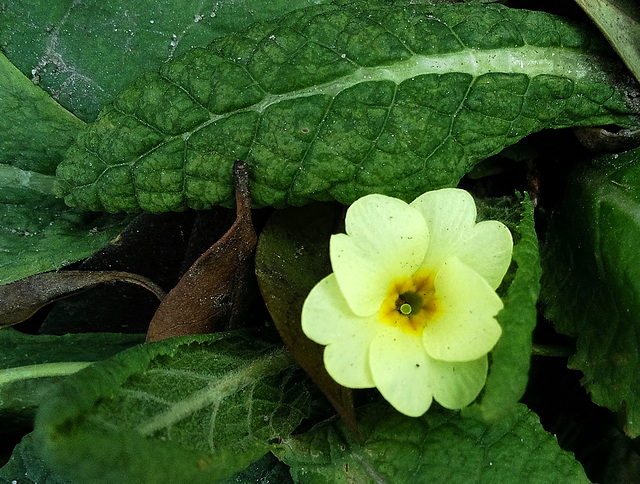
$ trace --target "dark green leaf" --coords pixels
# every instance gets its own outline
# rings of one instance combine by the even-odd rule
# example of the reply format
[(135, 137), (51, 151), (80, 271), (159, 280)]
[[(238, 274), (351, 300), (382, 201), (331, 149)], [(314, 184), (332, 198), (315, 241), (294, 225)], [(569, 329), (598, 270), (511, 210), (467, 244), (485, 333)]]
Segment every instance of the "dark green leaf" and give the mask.
[(3, 483), (12, 484), (73, 484), (72, 482), (51, 471), (40, 456), (34, 443), (32, 434), (27, 434), (15, 448), (14, 451), (6, 465), (0, 468), (0, 479)]
[(81, 136), (58, 169), (57, 191), (69, 205), (104, 211), (138, 210), (163, 211), (233, 204), (232, 164), (239, 157), (251, 166), (253, 206), (301, 205), (314, 200), (335, 199), (347, 205), (366, 193), (383, 193), (411, 200), (428, 189), (455, 185), (476, 163), (539, 129), (598, 124), (632, 125), (637, 122), (633, 88), (609, 83), (616, 79), (612, 53), (593, 31), (542, 12), (509, 9), (499, 5), (441, 3), (417, 5), (360, 2), (343, 5), (323, 5), (297, 11), (276, 22), (259, 23), (242, 32), (218, 39), (206, 49), (194, 49), (143, 76), (121, 94)]
[(294, 357), (323, 392), (353, 432), (357, 433), (351, 390), (344, 388), (331, 378), (324, 367), (323, 355), (324, 347), (310, 340), (303, 332), (301, 326), (301, 314), (304, 301), (315, 284), (330, 272), (329, 249), (329, 237), (341, 222), (342, 209), (338, 206), (327, 204), (316, 204), (308, 207), (285, 209), (274, 214), (261, 234), (256, 253), (256, 272), (261, 291), (271, 316), (282, 338)]
[(594, 402), (622, 413), (626, 421), (625, 431), (633, 438), (640, 434), (640, 349), (640, 232), (640, 151), (636, 149), (623, 154), (603, 157), (587, 167), (583, 167), (573, 174), (563, 202), (552, 217), (544, 253), (543, 300), (546, 305), (546, 316), (554, 321), (557, 331), (577, 337), (577, 351), (569, 361), (569, 366), (585, 373), (582, 382)]
[(247, 468), (239, 473), (223, 481), (222, 484), (289, 484), (293, 484), (288, 466), (279, 461), (273, 454), (269, 453), (260, 459), (252, 464)]
[[(515, 242), (512, 265), (502, 287), (508, 287), (505, 294), (501, 294), (505, 305), (497, 317), (503, 331), (501, 338), (491, 353), (491, 366), (481, 401), (471, 412), (479, 411), (480, 415), (488, 421), (494, 422), (503, 418), (516, 407), (517, 403), (523, 395), (527, 386), (531, 352), (532, 334), (537, 322), (537, 311), (536, 306), (540, 289), (540, 279), (541, 273), (537, 234), (535, 230), (533, 214), (534, 209), (531, 201), (527, 195), (521, 202), (521, 219), (514, 231)], [(498, 216), (490, 218), (502, 219), (509, 224), (503, 217)], [(499, 203), (495, 203), (494, 211), (497, 211)]]
[(106, 2), (98, 0), (77, 1), (67, 0), (13, 0), (4, 4), (0, 21), (1, 49), (13, 63), (76, 115), (87, 121), (94, 120), (99, 110), (120, 91), (146, 70), (157, 68), (168, 60), (192, 47), (204, 46), (216, 37), (234, 32), (256, 21), (267, 20), (284, 14), (297, 8), (320, 3), (324, 0), (243, 0), (239, 1), (219, 0), (144, 0), (133, 2)]
[(640, 81), (640, 8), (636, 0), (576, 0), (578, 4), (587, 13), (609, 41), (638, 80)]
[(422, 417), (415, 419), (399, 414), (387, 406), (373, 406), (362, 411), (358, 420), (364, 442), (358, 445), (340, 422), (319, 425), (305, 434), (285, 439), (276, 452), (291, 467), (295, 483), (305, 484), (348, 483), (402, 484), (429, 483), (438, 484), (497, 483), (504, 484), (528, 482), (537, 483), (589, 483), (582, 468), (571, 455), (560, 448), (555, 438), (543, 429), (536, 415), (520, 404), (517, 411), (491, 426), (477, 420), (463, 417), (458, 413), (432, 408)]
[(270, 449), (269, 441), (289, 434), (309, 412), (310, 396), (302, 375), (283, 348), (260, 337), (258, 333), (239, 333), (173, 338), (125, 351), (109, 360), (99, 362), (61, 382), (47, 404), (41, 407), (36, 419), (36, 434), (42, 442), (53, 469), (84, 483), (114, 482), (157, 483), (175, 482), (206, 483), (217, 482), (246, 467)]

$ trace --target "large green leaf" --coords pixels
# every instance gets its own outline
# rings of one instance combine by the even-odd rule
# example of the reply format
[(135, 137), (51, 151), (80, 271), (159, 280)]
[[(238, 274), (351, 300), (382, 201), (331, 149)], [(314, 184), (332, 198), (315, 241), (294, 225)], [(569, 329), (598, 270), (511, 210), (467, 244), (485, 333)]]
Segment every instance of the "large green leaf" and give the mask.
[(53, 470), (84, 483), (112, 482), (158, 483), (175, 482), (206, 483), (217, 482), (246, 467), (270, 449), (269, 441), (289, 434), (309, 412), (310, 394), (301, 373), (281, 345), (262, 338), (255, 333), (221, 333), (206, 336), (173, 338), (149, 345), (135, 347), (67, 378), (56, 387), (56, 392), (37, 414), (36, 433)]
[(232, 164), (239, 157), (251, 166), (254, 206), (300, 204), (315, 200), (335, 199), (346, 204), (369, 192), (384, 193), (411, 200), (427, 189), (454, 185), (475, 163), (541, 128), (614, 123), (627, 126), (636, 122), (631, 91), (609, 83), (614, 77), (613, 53), (595, 32), (545, 13), (511, 9), (498, 5), (440, 3), (420, 5), (363, 2), (343, 5), (322, 5), (299, 10), (276, 22), (257, 23), (245, 31), (215, 40), (207, 49), (194, 49), (139, 78), (133, 86), (122, 93), (80, 137), (58, 169), (58, 193), (69, 205), (111, 211), (146, 209), (153, 212), (233, 204)]
[(388, 406), (376, 406), (365, 409), (359, 416), (359, 425), (364, 440), (358, 444), (341, 423), (321, 424), (305, 434), (284, 439), (277, 452), (291, 468), (295, 483), (303, 484), (350, 483), (401, 484), (428, 483), (435, 484), (498, 483), (503, 484), (528, 482), (535, 483), (589, 483), (583, 470), (572, 455), (560, 449), (554, 437), (544, 431), (536, 415), (521, 404), (515, 413), (493, 425), (487, 425), (478, 420), (465, 418), (456, 413), (433, 408), (419, 419), (407, 417), (396, 412)]
[(640, 294), (640, 149), (621, 154), (606, 156), (574, 173), (561, 205), (552, 217), (544, 253), (543, 300), (546, 304), (546, 316), (553, 320), (558, 331), (577, 337), (577, 351), (569, 361), (570, 366), (585, 373), (582, 381), (595, 403), (621, 412), (626, 420), (625, 430), (632, 438), (640, 435)]
[(128, 217), (99, 215), (66, 207), (53, 193), (54, 178), (51, 174), (83, 124), (72, 116), (19, 72), (0, 53), (0, 285), (37, 273), (59, 268), (89, 255), (112, 239), (126, 224)]
[(0, 47), (6, 55), (25, 75), (29, 75), (64, 106), (84, 120), (94, 120), (100, 109), (138, 76), (149, 69), (156, 69), (166, 61), (192, 47), (206, 45), (213, 38), (236, 31), (256, 21), (271, 19), (301, 7), (322, 3), (323, 0), (191, 0), (142, 0), (131, 2), (120, 0), (105, 1), (97, 0), (76, 1), (72, 0), (13, 0), (3, 5), (0, 21)]

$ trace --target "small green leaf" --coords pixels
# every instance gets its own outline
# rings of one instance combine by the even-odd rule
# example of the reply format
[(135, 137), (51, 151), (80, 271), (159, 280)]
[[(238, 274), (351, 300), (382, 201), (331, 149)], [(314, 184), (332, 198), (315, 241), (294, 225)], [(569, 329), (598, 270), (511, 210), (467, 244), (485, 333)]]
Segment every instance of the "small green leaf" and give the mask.
[(481, 416), (491, 422), (497, 421), (513, 410), (525, 391), (527, 385), (531, 351), (532, 334), (537, 322), (537, 304), (540, 288), (541, 269), (537, 235), (534, 223), (534, 209), (531, 201), (527, 195), (521, 202), (521, 219), (514, 231), (515, 243), (513, 253), (513, 261), (509, 272), (505, 278), (507, 286), (506, 294), (501, 294), (505, 305), (497, 317), (503, 331), (501, 338), (491, 353), (491, 366), (481, 401), (471, 412), (479, 411)]
[(0, 421), (6, 426), (30, 423), (38, 406), (46, 399), (51, 386), (67, 375), (75, 372), (87, 366), (92, 362), (110, 357), (121, 351), (144, 341), (144, 335), (133, 335), (102, 333), (70, 334), (61, 336), (45, 335), (27, 335), (11, 329), (2, 329), (0, 333)]
[(15, 448), (9, 460), (0, 470), (0, 479), (3, 483), (28, 484), (75, 484), (71, 481), (66, 479), (51, 471), (39, 454), (33, 438), (33, 434), (27, 434)]
[(594, 402), (621, 413), (626, 421), (625, 432), (632, 437), (640, 436), (640, 396), (637, 391), (640, 385), (640, 260), (640, 150), (636, 149), (622, 154), (606, 156), (585, 167), (579, 168), (572, 176), (562, 203), (552, 216), (543, 259), (543, 301), (546, 305), (546, 316), (554, 322), (557, 331), (577, 337), (577, 352), (569, 361), (569, 366), (585, 373), (582, 382)]
[(149, 483), (183, 482), (196, 483), (216, 482), (234, 474), (270, 450), (269, 441), (289, 434), (309, 412), (310, 395), (302, 374), (282, 347), (262, 338), (266, 332), (238, 333), (172, 338), (157, 343), (133, 348), (67, 378), (56, 387), (56, 392), (36, 415), (36, 434), (45, 447), (44, 452), (54, 470), (81, 482), (104, 483), (122, 482)]
[(546, 128), (603, 124), (635, 125), (637, 108), (632, 86), (622, 86), (613, 74), (613, 54), (593, 31), (547, 14), (478, 3), (395, 4), (364, 1), (342, 5), (321, 5), (299, 10), (277, 21), (257, 23), (245, 31), (215, 40), (205, 49), (194, 49), (141, 77), (103, 110), (98, 120), (82, 133), (57, 171), (57, 192), (71, 206), (115, 212), (142, 209), (155, 212), (233, 204), (232, 164), (239, 157), (251, 166), (253, 206), (301, 205), (314, 200), (337, 200), (347, 205), (366, 193), (381, 193), (411, 200), (426, 190), (453, 185), (478, 162), (531, 133)]
[(640, 81), (640, 8), (635, 0), (576, 0), (577, 4), (587, 13), (602, 32), (629, 68), (636, 78)]
[(168, 60), (192, 47), (205, 46), (213, 38), (234, 32), (256, 21), (269, 20), (298, 8), (319, 3), (324, 0), (245, 0), (241, 1), (209, 0), (142, 0), (124, 3), (95, 0), (76, 2), (69, 0), (13, 0), (4, 4), (0, 21), (3, 53), (22, 71), (55, 97), (60, 103), (83, 120), (92, 121), (102, 107), (145, 71), (157, 68)]
[(498, 423), (489, 425), (475, 419), (463, 418), (460, 414), (440, 409), (431, 409), (422, 417), (415, 419), (400, 414), (389, 407), (380, 405), (364, 409), (358, 419), (364, 441), (359, 445), (339, 422), (318, 425), (307, 433), (285, 439), (275, 452), (291, 467), (294, 481), (301, 484), (352, 483), (398, 484), (431, 483), (437, 484), (496, 483), (504, 484), (530, 482), (574, 484), (589, 482), (582, 468), (572, 455), (559, 447), (555, 438), (543, 429), (536, 415), (520, 404), (516, 411)]

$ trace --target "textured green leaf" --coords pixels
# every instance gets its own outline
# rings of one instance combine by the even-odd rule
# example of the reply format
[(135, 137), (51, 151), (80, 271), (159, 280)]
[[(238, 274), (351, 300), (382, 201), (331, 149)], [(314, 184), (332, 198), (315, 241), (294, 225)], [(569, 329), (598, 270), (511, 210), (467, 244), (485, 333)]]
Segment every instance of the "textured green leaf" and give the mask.
[(65, 379), (47, 404), (41, 406), (36, 419), (36, 434), (45, 447), (44, 452), (54, 470), (84, 483), (113, 482), (157, 483), (176, 482), (203, 483), (217, 482), (246, 467), (270, 449), (269, 440), (286, 436), (309, 414), (310, 395), (301, 372), (281, 346), (258, 337), (258, 333), (219, 333), (215, 335), (174, 338), (128, 350)]
[(70, 334), (61, 336), (45, 335), (28, 335), (12, 329), (2, 329), (0, 333), (0, 420), (6, 424), (20, 424), (32, 419), (38, 406), (46, 397), (52, 385), (59, 381), (61, 377), (76, 372), (92, 362), (107, 358), (121, 351), (144, 341), (144, 335), (134, 335), (102, 333)]
[(640, 82), (640, 8), (635, 0), (575, 0), (592, 19), (612, 45), (635, 76)]
[(510, 9), (499, 5), (437, 3), (424, 5), (386, 4), (372, 6), (365, 2), (345, 5), (324, 5), (298, 10), (276, 22), (258, 23), (244, 31), (215, 40), (207, 49), (194, 49), (143, 76), (102, 112), (97, 122), (81, 134), (57, 172), (57, 192), (69, 205), (111, 211), (146, 209), (153, 212), (233, 204), (232, 162), (239, 157), (250, 163), (254, 206), (299, 204), (332, 198), (347, 204), (367, 193), (378, 192), (410, 200), (428, 189), (454, 185), (477, 162), (539, 129), (615, 122), (626, 127), (636, 122), (632, 97), (611, 83), (615, 69), (608, 46), (591, 30), (541, 12)]
[(519, 484), (523, 482), (558, 483), (589, 483), (583, 470), (571, 454), (560, 449), (555, 438), (543, 429), (536, 415), (521, 404), (517, 411), (498, 423), (489, 426), (477, 420), (464, 418), (458, 413), (435, 409), (429, 410), (423, 417), (416, 419), (404, 416), (385, 406), (376, 406), (365, 409), (358, 418), (364, 441), (358, 445), (340, 423), (323, 424), (302, 435), (285, 439), (277, 452), (291, 468), (294, 482), (307, 484), (346, 483), (405, 484), (424, 483), (443, 484), (482, 483)]
[(625, 430), (632, 438), (640, 435), (640, 305), (640, 165), (640, 150), (636, 149), (620, 155), (606, 156), (574, 173), (561, 205), (552, 217), (543, 258), (543, 300), (546, 305), (546, 316), (553, 321), (558, 331), (578, 337), (576, 353), (569, 361), (569, 366), (585, 373), (582, 382), (595, 403), (621, 412), (626, 420)]
[(72, 0), (13, 0), (4, 4), (0, 18), (0, 48), (13, 63), (76, 115), (85, 120), (94, 120), (99, 110), (144, 71), (157, 68), (171, 58), (192, 47), (206, 45), (213, 38), (236, 31), (256, 21), (271, 19), (301, 7), (321, 3), (323, 0), (272, 0), (265, 2), (257, 0), (142, 0), (134, 2), (89, 0), (80, 2)]
[(3, 483), (28, 484), (73, 484), (72, 482), (51, 471), (37, 451), (37, 447), (34, 442), (33, 434), (27, 434), (15, 448), (9, 460), (0, 470), (0, 479)]
[(90, 255), (118, 233), (125, 225), (128, 218), (121, 216), (102, 216), (70, 209), (53, 195), (54, 177), (50, 176), (83, 123), (72, 116), (21, 74), (0, 53), (0, 285), (37, 273), (55, 269)]
[[(479, 411), (480, 415), (487, 420), (493, 422), (503, 418), (515, 408), (517, 403), (523, 395), (527, 386), (531, 352), (532, 334), (537, 322), (537, 304), (540, 288), (541, 269), (537, 235), (534, 223), (534, 209), (531, 201), (528, 196), (521, 201), (521, 218), (519, 224), (513, 229), (515, 242), (513, 253), (513, 262), (500, 291), (505, 305), (497, 317), (503, 331), (501, 338), (491, 353), (491, 367), (480, 403), (470, 410), (473, 413)], [(509, 223), (504, 217), (496, 216), (490, 218), (497, 218)], [(494, 202), (494, 211), (499, 207), (499, 203)], [(506, 287), (506, 291), (501, 290)]]

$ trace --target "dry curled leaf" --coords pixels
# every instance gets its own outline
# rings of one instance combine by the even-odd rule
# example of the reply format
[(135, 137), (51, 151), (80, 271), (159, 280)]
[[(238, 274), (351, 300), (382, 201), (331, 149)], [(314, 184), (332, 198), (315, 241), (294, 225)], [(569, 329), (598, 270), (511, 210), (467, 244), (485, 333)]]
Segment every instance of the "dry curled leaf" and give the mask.
[(89, 289), (103, 283), (116, 281), (133, 283), (143, 287), (154, 293), (161, 301), (164, 296), (164, 292), (156, 283), (140, 275), (118, 271), (62, 271), (37, 274), (5, 285), (0, 286), (0, 327), (10, 326), (21, 322), (29, 318), (44, 306), (59, 299), (67, 297)]
[(257, 236), (252, 224), (251, 213), (251, 200), (247, 164), (238, 160), (234, 166), (236, 190), (237, 215), (234, 224), (218, 241), (196, 260), (179, 282), (164, 299), (152, 319), (147, 334), (147, 343), (170, 337), (189, 334), (201, 334), (241, 328), (246, 325), (246, 314), (251, 305), (247, 298), (251, 288), (253, 279), (253, 255), (257, 241)]

